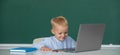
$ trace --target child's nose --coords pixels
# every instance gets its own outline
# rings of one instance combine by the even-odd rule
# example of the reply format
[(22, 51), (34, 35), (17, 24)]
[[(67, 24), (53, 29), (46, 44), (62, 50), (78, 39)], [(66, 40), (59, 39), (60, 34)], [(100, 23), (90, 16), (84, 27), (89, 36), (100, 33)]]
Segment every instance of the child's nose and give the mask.
[(65, 34), (62, 34), (62, 37), (65, 37)]

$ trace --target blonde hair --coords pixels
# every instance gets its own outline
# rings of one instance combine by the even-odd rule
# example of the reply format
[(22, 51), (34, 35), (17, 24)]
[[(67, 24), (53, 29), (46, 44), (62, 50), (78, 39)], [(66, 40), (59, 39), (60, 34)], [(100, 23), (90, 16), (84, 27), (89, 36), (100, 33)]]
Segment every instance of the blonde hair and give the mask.
[(56, 25), (63, 26), (68, 26), (68, 23), (65, 17), (61, 16), (56, 17), (51, 19), (51, 23), (52, 27), (55, 27)]

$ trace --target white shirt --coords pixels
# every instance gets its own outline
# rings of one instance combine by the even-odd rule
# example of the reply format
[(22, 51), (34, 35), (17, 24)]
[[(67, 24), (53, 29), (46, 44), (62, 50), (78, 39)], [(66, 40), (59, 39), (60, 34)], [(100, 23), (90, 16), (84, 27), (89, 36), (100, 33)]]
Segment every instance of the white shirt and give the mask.
[(43, 46), (45, 46), (52, 49), (53, 50), (60, 49), (71, 48), (75, 48), (76, 43), (75, 42), (72, 38), (68, 36), (64, 41), (59, 41), (59, 40), (54, 37), (56, 36), (53, 36), (46, 38), (42, 41), (39, 43), (32, 44), (34, 45), (32, 46), (38, 49), (39, 49)]

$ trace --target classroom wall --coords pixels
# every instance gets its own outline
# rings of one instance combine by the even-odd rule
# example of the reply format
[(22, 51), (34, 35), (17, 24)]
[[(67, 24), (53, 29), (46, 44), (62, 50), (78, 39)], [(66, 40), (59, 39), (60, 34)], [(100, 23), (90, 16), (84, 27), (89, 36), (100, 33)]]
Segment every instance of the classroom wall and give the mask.
[(51, 31), (50, 19), (57, 16), (65, 16), (67, 19), (69, 23), (69, 35), (76, 40), (78, 30), (79, 26), (79, 24), (88, 23), (105, 23), (106, 25), (106, 27), (103, 40), (103, 44), (111, 44), (109, 43), (116, 44), (120, 44), (120, 21), (120, 4), (118, 0), (0, 0), (0, 43), (32, 43), (33, 38), (53, 36), (52, 35), (50, 31)]

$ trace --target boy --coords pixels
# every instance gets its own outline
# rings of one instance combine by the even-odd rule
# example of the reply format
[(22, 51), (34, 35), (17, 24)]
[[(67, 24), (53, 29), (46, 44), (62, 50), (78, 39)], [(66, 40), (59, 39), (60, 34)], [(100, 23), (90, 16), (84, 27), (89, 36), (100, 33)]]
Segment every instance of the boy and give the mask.
[(66, 17), (61, 16), (57, 16), (59, 17), (56, 17), (52, 19), (51, 20), (52, 29), (51, 30), (52, 34), (54, 34), (54, 36), (49, 37), (44, 39), (44, 40), (37, 44), (33, 44), (33, 46), (41, 50), (42, 51), (49, 51), (59, 49), (73, 48), (75, 48), (75, 41), (69, 36), (68, 35), (68, 23), (66, 19), (64, 18)]

